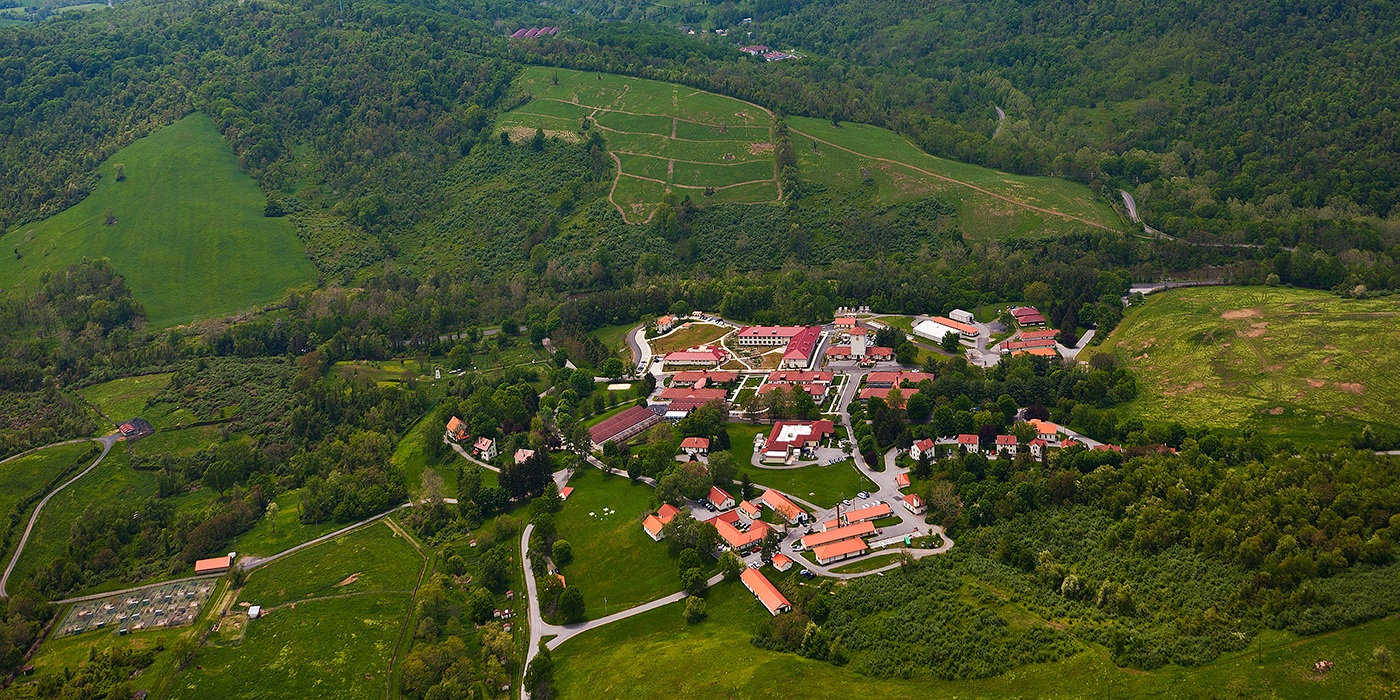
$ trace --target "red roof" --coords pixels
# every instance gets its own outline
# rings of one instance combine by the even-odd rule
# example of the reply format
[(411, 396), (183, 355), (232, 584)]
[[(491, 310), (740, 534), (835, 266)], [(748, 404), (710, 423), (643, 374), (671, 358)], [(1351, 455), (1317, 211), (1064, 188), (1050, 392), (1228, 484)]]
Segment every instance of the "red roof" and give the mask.
[(821, 327), (812, 326), (804, 329), (789, 340), (783, 359), (810, 359), (815, 348), (821, 337)]
[(958, 444), (962, 445), (966, 445), (970, 444), (975, 445), (980, 443), (979, 435), (967, 434), (960, 434), (958, 437)]
[(1016, 436), (1012, 435), (998, 435), (995, 443), (999, 446), (1016, 446), (1018, 443)]
[(756, 570), (746, 568), (741, 574), (741, 579), (747, 588), (752, 591), (769, 612), (775, 615), (785, 609), (791, 609), (791, 604), (763, 574)]
[(591, 441), (600, 445), (640, 425), (660, 422), (661, 418), (657, 414), (646, 408), (637, 406), (632, 406), (620, 413), (590, 428)]
[(672, 387), (684, 384), (693, 384), (703, 379), (712, 384), (726, 384), (739, 380), (739, 371), (692, 370), (677, 372), (672, 378)]
[(976, 335), (981, 332), (974, 326), (949, 319), (942, 316), (932, 317), (931, 320), (938, 324), (954, 329), (964, 334), (971, 335)]
[(803, 371), (790, 370), (770, 372), (767, 381), (771, 383), (801, 384), (812, 383), (831, 383), (834, 378), (834, 373), (825, 371)]
[(875, 527), (869, 521), (828, 530), (803, 537), (801, 541), (804, 547), (811, 548), (848, 539), (875, 535)]
[(574, 487), (567, 486), (559, 490), (559, 496), (561, 501), (567, 500), (574, 490)]
[(921, 499), (916, 494), (910, 494), (905, 496), (902, 500), (915, 508), (922, 507), (923, 504)]
[(663, 390), (658, 396), (658, 400), (664, 401), (690, 399), (705, 402), (725, 399), (728, 395), (728, 391), (724, 389), (714, 389), (683, 387), (674, 387)]
[(717, 487), (712, 486), (707, 496), (708, 500), (718, 508), (724, 503), (733, 501), (732, 497), (723, 490)]
[(467, 436), (468, 428), (465, 422), (454, 416), (449, 421), (447, 425), (447, 432), (458, 439)]
[(667, 363), (692, 364), (713, 362), (717, 363), (722, 362), (729, 356), (722, 348), (715, 346), (704, 346), (685, 350), (668, 353), (662, 359)]
[(708, 438), (696, 437), (690, 437), (684, 439), (681, 444), (681, 449), (703, 449), (708, 450), (710, 442)]
[(1022, 340), (1029, 340), (1047, 338), (1055, 338), (1060, 332), (1054, 329), (1042, 329), (1040, 330), (1034, 330), (1022, 331), (1019, 335)]
[(790, 339), (807, 329), (802, 326), (748, 326), (742, 328), (736, 333), (736, 337), (741, 339), (754, 338), (779, 338)]
[(846, 556), (867, 550), (868, 546), (861, 538), (854, 538), (819, 546), (813, 548), (813, 553), (819, 562), (833, 558)]
[(935, 441), (931, 439), (924, 439), (913, 444), (922, 452), (934, 449), (936, 445)]
[(862, 521), (879, 519), (891, 515), (893, 512), (889, 505), (885, 503), (845, 513), (843, 515), (848, 523), (857, 523)]
[(229, 568), (232, 562), (230, 556), (221, 556), (212, 558), (197, 560), (195, 564), (195, 573), (199, 574), (217, 571)]
[(896, 483), (898, 487), (906, 487), (910, 485), (910, 476), (906, 473), (901, 473), (896, 476)]
[(1019, 324), (1026, 325), (1038, 325), (1045, 324), (1046, 320), (1042, 315), (1036, 314), (1032, 314), (1019, 317), (1016, 319)]
[(669, 523), (680, 511), (680, 509), (670, 504), (664, 504), (658, 511), (658, 517), (663, 524)]
[(790, 392), (796, 389), (800, 389), (807, 392), (815, 397), (819, 397), (825, 394), (828, 385), (815, 383), (807, 383), (790, 385), (779, 383), (767, 383), (758, 388), (757, 395), (763, 395), (775, 391), (782, 390)]
[(782, 494), (772, 489), (768, 489), (759, 497), (758, 501), (781, 514), (789, 521), (795, 521), (805, 512)]
[(481, 437), (474, 443), (474, 448), (479, 451), (484, 451), (488, 450), (492, 447), (493, 441), (490, 439), (485, 437)]
[[(764, 447), (765, 452), (798, 448), (819, 443), (822, 438), (834, 432), (834, 424), (830, 421), (779, 421), (774, 423)], [(802, 432), (802, 428), (807, 428), (806, 432)]]
[(771, 563), (774, 568), (780, 571), (785, 571), (790, 568), (793, 564), (792, 560), (785, 555), (781, 554), (777, 554), (771, 558)]
[(834, 320), (834, 325), (841, 326), (856, 326), (857, 320), (852, 317), (841, 317)]
[(1026, 307), (1019, 307), (1011, 309), (1012, 316), (1019, 320), (1022, 316), (1037, 315), (1041, 315), (1039, 311), (1034, 307), (1024, 306)]
[(644, 520), (643, 524), (644, 530), (654, 537), (660, 537), (664, 523), (654, 515), (648, 515)]

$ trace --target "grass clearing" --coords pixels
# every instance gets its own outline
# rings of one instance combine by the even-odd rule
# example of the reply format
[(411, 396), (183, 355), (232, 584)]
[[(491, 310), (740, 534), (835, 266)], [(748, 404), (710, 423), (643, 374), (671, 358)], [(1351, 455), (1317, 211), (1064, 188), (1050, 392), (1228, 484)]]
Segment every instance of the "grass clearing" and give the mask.
[[(0, 514), (9, 514), (25, 499), (37, 493), (52, 481), (65, 474), (77, 474), (100, 455), (100, 445), (94, 441), (53, 447), (0, 464)], [(19, 540), (36, 500), (20, 511), (20, 517), (11, 527), (11, 540), (3, 550), (4, 557), (3, 561), (7, 562)]]
[(899, 561), (902, 556), (899, 552), (872, 556), (849, 564), (835, 567), (830, 570), (836, 573), (861, 573), (884, 567)]
[[(289, 218), (264, 218), (265, 197), (250, 177), (239, 169), (237, 161), (212, 120), (198, 112), (124, 148), (97, 168), (102, 177), (90, 197), (41, 222), (20, 227), (5, 236), (6, 249), (17, 248), (20, 255), (0, 258), (0, 288), (36, 290), (42, 271), (57, 271), (84, 258), (110, 257), (155, 326), (167, 326), (238, 311), (281, 299), (287, 290), (308, 283), (316, 274)], [(126, 180), (116, 182), (116, 164), (124, 165)], [(118, 223), (105, 224), (109, 209)]]
[(335, 523), (304, 524), (300, 521), (301, 511), (300, 489), (279, 494), (274, 500), (279, 508), (276, 519), (270, 519), (265, 516), (250, 530), (236, 537), (232, 543), (234, 551), (260, 557), (269, 556), (337, 530), (344, 525)]
[[(1371, 650), (1380, 645), (1392, 646), (1400, 631), (1400, 619), (1393, 616), (1328, 635), (1306, 638), (1275, 632), (1262, 634), (1264, 645), (1196, 668), (1167, 667), (1150, 673), (1118, 668), (1108, 660), (1108, 651), (1095, 646), (1061, 662), (1029, 665), (994, 678), (966, 681), (873, 678), (844, 667), (753, 647), (748, 641), (767, 614), (740, 584), (725, 582), (708, 591), (708, 619), (693, 627), (684, 623), (679, 602), (573, 637), (552, 653), (559, 699), (659, 697), (749, 697), (782, 700), (839, 699), (870, 696), (911, 700), (946, 696), (966, 699), (1043, 698), (1098, 700), (1106, 697), (1203, 700), (1220, 697), (1226, 688), (1232, 697), (1261, 697), (1302, 700), (1395, 696), (1396, 680), (1378, 675), (1370, 658)], [(1319, 659), (1332, 659), (1337, 666), (1326, 676), (1312, 676), (1308, 670)]]
[(412, 592), (423, 559), (414, 547), (382, 520), (329, 541), (297, 552), (252, 572), (239, 595), (239, 600), (268, 608), (287, 603), (299, 603), (310, 599), (378, 591)]
[(1344, 300), (1321, 291), (1260, 287), (1212, 287), (1175, 290), (1151, 295), (1145, 305), (1131, 310), (1098, 351), (1114, 354), (1138, 373), (1139, 397), (1118, 410), (1120, 416), (1152, 422), (1182, 421), (1187, 415), (1192, 423), (1229, 431), (1252, 428), (1264, 434), (1290, 438), (1299, 443), (1332, 444), (1370, 423), (1392, 424), (1400, 409), (1400, 375), (1393, 371), (1400, 359), (1400, 302), (1392, 299)]
[(755, 436), (762, 434), (767, 435), (772, 429), (771, 425), (760, 423), (756, 424), (745, 422), (743, 423), (727, 423), (724, 427), (730, 438), (730, 447), (728, 451), (742, 471), (747, 471), (752, 475), (759, 473), (767, 473), (766, 470), (760, 470), (751, 466)]
[[(138, 651), (162, 645), (168, 648), (182, 635), (191, 631), (189, 627), (175, 629), (157, 629), (121, 636), (109, 632), (84, 634), (59, 638), (46, 639), (32, 660), (34, 667), (33, 679), (52, 674), (63, 674), (67, 668), (75, 672), (89, 661), (89, 655), (100, 656), (109, 651), (118, 649)], [(154, 691), (174, 672), (175, 660), (171, 653), (158, 654), (155, 663), (130, 681), (133, 691), (145, 690)]]
[[(172, 373), (162, 373), (114, 380), (82, 389), (79, 393), (90, 403), (95, 406), (112, 421), (118, 422), (135, 417), (147, 417), (146, 401), (159, 394), (169, 383)], [(166, 421), (159, 423), (148, 417), (154, 427), (165, 427)], [(161, 415), (157, 417), (163, 419), (168, 408), (163, 406), (159, 411)]]
[[(653, 541), (640, 526), (645, 515), (653, 511), (654, 488), (619, 476), (606, 476), (598, 469), (583, 469), (569, 483), (576, 489), (555, 517), (559, 537), (570, 542), (573, 549), (573, 561), (561, 569), (569, 587), (576, 587), (583, 591), (589, 618), (603, 617), (605, 601), (608, 611), (613, 612), (644, 603), (680, 590), (681, 584), (676, 561), (669, 556), (666, 543)], [(617, 512), (603, 516), (604, 508)]]
[[(605, 326), (593, 330), (588, 333), (598, 338), (608, 349), (619, 353), (624, 358), (631, 356), (631, 351), (626, 339), (629, 332), (637, 326), (637, 324), (625, 324), (621, 325)], [(634, 365), (640, 358), (633, 357), (631, 361)]]
[(825, 508), (833, 507), (844, 499), (854, 498), (858, 492), (876, 488), (872, 482), (859, 472), (853, 461), (845, 460), (832, 464), (816, 465), (794, 469), (770, 469), (752, 468), (748, 470), (754, 483), (774, 488)]

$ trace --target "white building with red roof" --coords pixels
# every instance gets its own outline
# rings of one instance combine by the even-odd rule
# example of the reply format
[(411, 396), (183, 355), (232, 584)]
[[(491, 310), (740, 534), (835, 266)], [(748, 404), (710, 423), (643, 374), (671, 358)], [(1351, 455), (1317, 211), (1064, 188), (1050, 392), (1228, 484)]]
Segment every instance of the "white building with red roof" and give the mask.
[(927, 438), (916, 442), (912, 445), (909, 451), (910, 458), (916, 461), (922, 460), (925, 454), (930, 459), (934, 459), (935, 455), (936, 445), (935, 440)]
[(1056, 424), (1037, 419), (1032, 419), (1026, 422), (1036, 429), (1037, 433), (1037, 438), (1042, 440), (1051, 445), (1057, 444), (1060, 440), (1060, 427)]
[(830, 529), (805, 536), (801, 539), (801, 543), (804, 548), (809, 550), (821, 546), (854, 538), (861, 538), (876, 535), (876, 527), (869, 521)]
[(893, 515), (892, 509), (888, 504), (882, 503), (877, 505), (842, 513), (840, 518), (848, 524), (856, 524), (873, 521), (883, 518), (889, 517)]
[(517, 449), (513, 456), (514, 463), (520, 465), (535, 455), (535, 451), (533, 450), (521, 448), (523, 449)]
[(786, 462), (797, 456), (810, 456), (823, 439), (830, 437), (834, 432), (834, 424), (830, 421), (777, 421), (773, 426), (763, 446), (762, 460)]
[(708, 454), (710, 443), (710, 439), (701, 437), (688, 437), (683, 440), (680, 447), (683, 452), (689, 455)]
[(1003, 454), (1007, 456), (1014, 456), (1018, 450), (1018, 438), (1014, 435), (998, 435), (996, 441), (995, 452), (999, 454)]
[(863, 539), (855, 538), (815, 547), (812, 552), (818, 563), (822, 565), (827, 565), (864, 554), (868, 551), (868, 546)]
[(786, 345), (795, 337), (807, 329), (803, 326), (748, 326), (740, 329), (735, 333), (734, 342), (740, 346), (752, 346), (769, 347)]
[(480, 437), (474, 444), (473, 449), (477, 452), (480, 459), (487, 461), (495, 458), (498, 454), (498, 449), (496, 441), (485, 437)]
[(712, 486), (712, 487), (707, 495), (706, 500), (718, 510), (726, 510), (735, 507), (735, 499), (719, 487)]
[(780, 364), (780, 368), (788, 368), (805, 369), (812, 366), (816, 351), (821, 341), (821, 328), (814, 326), (805, 328), (798, 334), (790, 338)]
[(959, 447), (966, 453), (973, 453), (978, 451), (980, 446), (980, 439), (978, 435), (972, 434), (960, 434), (957, 439)]
[(786, 571), (793, 567), (793, 562), (790, 558), (783, 554), (776, 554), (770, 561), (771, 565), (777, 570), (781, 572)]
[(642, 525), (645, 532), (655, 541), (660, 541), (663, 537), (662, 531), (664, 525), (658, 517), (653, 514), (649, 514), (644, 520)]
[(454, 415), (449, 421), (446, 428), (446, 435), (454, 441), (461, 442), (469, 439), (469, 434), (467, 424), (463, 421)]
[(795, 525), (805, 520), (808, 514), (782, 494), (772, 489), (768, 489), (755, 500), (755, 504), (764, 506), (772, 509), (781, 515), (790, 524)]
[(745, 569), (741, 574), (741, 580), (746, 588), (753, 593), (770, 613), (775, 616), (792, 608), (791, 604), (763, 574), (754, 569)]
[(737, 509), (745, 516), (752, 520), (759, 520), (762, 514), (761, 507), (747, 500), (741, 500)]
[(663, 356), (663, 363), (668, 366), (716, 366), (728, 360), (728, 353), (718, 346), (699, 346), (694, 348), (668, 353)]
[(662, 524), (668, 524), (675, 516), (681, 512), (680, 509), (675, 506), (668, 503), (663, 505), (658, 511), (657, 515)]
[(915, 515), (926, 513), (926, 507), (921, 498), (914, 494), (910, 494), (903, 497), (901, 501), (905, 508)]

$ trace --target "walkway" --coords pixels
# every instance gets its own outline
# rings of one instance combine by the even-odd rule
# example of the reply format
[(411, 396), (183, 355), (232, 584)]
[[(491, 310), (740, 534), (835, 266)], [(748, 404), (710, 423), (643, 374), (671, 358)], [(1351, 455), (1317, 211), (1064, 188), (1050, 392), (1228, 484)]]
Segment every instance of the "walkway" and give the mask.
[[(66, 482), (54, 489), (41, 500), (34, 510), (14, 554), (0, 579), (0, 597), (8, 597), (7, 588), (8, 581), (24, 549), (43, 508), (52, 497), (91, 471), (99, 465), (113, 446), (122, 437), (119, 433), (93, 439), (103, 445), (102, 452), (90, 466)], [(57, 444), (68, 444), (81, 441), (71, 441)]]

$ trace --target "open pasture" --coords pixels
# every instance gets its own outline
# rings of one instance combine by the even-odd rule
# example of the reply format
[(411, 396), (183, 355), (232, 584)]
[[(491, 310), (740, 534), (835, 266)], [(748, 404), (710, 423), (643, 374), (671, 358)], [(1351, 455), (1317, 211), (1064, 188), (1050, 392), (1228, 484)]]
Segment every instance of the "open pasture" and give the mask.
[(383, 521), (378, 521), (333, 540), (297, 552), (252, 572), (239, 595), (240, 601), (269, 608), (287, 603), (298, 603), (312, 598), (333, 597), (377, 591), (412, 592), (423, 558), (404, 538)]
[(1100, 349), (1114, 354), (1138, 373), (1139, 397), (1119, 411), (1120, 415), (1150, 422), (1182, 422), (1230, 430), (1252, 428), (1277, 437), (1330, 444), (1369, 423), (1393, 425), (1400, 408), (1400, 375), (1393, 370), (1400, 361), (1400, 303), (1392, 299), (1344, 300), (1322, 291), (1258, 287), (1211, 287), (1174, 290), (1151, 295), (1144, 306), (1132, 309)]
[(502, 116), (497, 126), (516, 133), (541, 128), (547, 132), (578, 127), (584, 116), (591, 116), (596, 128), (606, 137), (611, 151), (618, 157), (619, 171), (610, 199), (630, 223), (645, 222), (668, 191), (701, 195), (687, 190), (719, 189), (757, 180), (773, 183), (771, 187), (737, 186), (723, 197), (711, 197), (708, 201), (754, 203), (777, 200), (776, 174), (773, 167), (770, 116), (762, 109), (741, 101), (672, 84), (613, 75), (541, 68), (526, 68), (517, 83), (536, 97), (532, 101)]
[[(38, 223), (27, 224), (5, 235), (6, 248), (18, 251), (0, 260), (0, 288), (37, 291), (40, 275), (89, 258), (109, 257), (154, 326), (166, 326), (238, 311), (280, 299), (288, 289), (313, 281), (315, 272), (289, 218), (264, 218), (265, 196), (251, 178), (239, 169), (237, 159), (211, 119), (198, 112), (126, 147), (96, 168), (102, 177), (90, 196), (68, 209)], [(117, 166), (124, 168), (125, 180), (117, 181)]]

